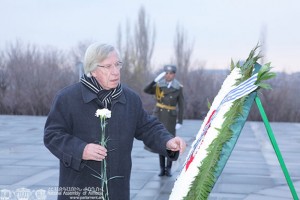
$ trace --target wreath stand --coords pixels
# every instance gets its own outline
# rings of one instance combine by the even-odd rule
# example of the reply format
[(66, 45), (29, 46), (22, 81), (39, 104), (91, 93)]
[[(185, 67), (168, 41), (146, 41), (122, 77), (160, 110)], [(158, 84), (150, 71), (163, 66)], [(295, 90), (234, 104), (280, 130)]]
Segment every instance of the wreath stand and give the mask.
[(269, 138), (277, 157), (279, 161), (280, 165), (285, 177), (291, 192), (294, 200), (299, 200), (295, 189), (292, 181), (289, 174), (278, 146), (274, 135), (269, 122), (266, 114), (262, 105), (260, 98), (256, 94), (255, 101), (258, 108), (262, 118), (268, 134)]

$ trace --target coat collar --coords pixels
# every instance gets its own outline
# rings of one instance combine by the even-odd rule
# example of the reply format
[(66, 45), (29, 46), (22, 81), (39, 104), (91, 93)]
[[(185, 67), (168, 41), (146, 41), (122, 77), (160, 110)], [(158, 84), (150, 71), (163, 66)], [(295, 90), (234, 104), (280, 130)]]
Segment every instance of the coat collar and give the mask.
[[(94, 100), (95, 99), (97, 99), (97, 95), (96, 94), (92, 92), (82, 84), (81, 85), (81, 90), (82, 96), (84, 103), (88, 103)], [(119, 102), (124, 104), (126, 103), (126, 99), (124, 94), (124, 90), (121, 95), (116, 101), (117, 102)], [(115, 103), (114, 101), (113, 103)]]
[[(172, 87), (178, 90), (179, 89), (181, 88), (179, 87), (183, 87), (182, 86), (178, 80), (177, 79), (173, 79), (173, 81), (171, 83), (171, 87)], [(168, 87), (168, 85), (169, 83), (165, 81), (167, 80), (163, 79), (162, 80), (158, 82), (160, 88), (161, 87)]]

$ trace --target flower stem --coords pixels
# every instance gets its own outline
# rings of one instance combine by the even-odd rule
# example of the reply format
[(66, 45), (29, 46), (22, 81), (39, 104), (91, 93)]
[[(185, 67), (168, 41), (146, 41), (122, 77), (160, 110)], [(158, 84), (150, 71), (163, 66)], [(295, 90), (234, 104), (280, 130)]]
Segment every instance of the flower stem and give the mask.
[[(101, 188), (102, 196), (104, 200), (109, 200), (108, 189), (108, 183), (106, 167), (106, 158), (104, 158), (101, 163), (101, 178), (102, 176), (101, 183)], [(101, 136), (100, 145), (106, 148), (107, 145), (106, 142), (105, 127), (106, 129), (106, 118), (104, 116), (100, 116), (100, 120), (102, 133)]]

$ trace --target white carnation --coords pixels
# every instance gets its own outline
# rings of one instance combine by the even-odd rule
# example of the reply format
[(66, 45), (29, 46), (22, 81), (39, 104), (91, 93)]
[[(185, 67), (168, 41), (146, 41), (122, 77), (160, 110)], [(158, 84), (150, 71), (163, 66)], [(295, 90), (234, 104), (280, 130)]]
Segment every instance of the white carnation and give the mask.
[(107, 118), (111, 118), (111, 111), (106, 108), (102, 108), (104, 109), (97, 109), (96, 113), (95, 114), (96, 117), (101, 117), (104, 118), (102, 117)]

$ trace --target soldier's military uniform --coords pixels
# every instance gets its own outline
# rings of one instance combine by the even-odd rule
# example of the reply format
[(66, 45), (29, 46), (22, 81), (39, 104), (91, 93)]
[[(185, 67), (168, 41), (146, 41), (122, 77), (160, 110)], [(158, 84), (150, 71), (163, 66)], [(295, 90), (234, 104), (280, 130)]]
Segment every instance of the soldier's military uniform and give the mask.
[[(175, 136), (176, 134), (176, 123), (182, 124), (183, 120), (184, 97), (183, 96), (183, 87), (178, 80), (174, 79), (169, 83), (163, 78), (157, 82), (153, 81), (148, 85), (144, 88), (144, 92), (155, 95), (156, 101), (156, 105), (154, 111), (154, 115), (158, 117), (159, 121), (163, 123), (167, 130)], [(162, 176), (164, 175), (171, 176), (171, 170), (172, 162), (167, 160), (167, 165), (165, 168), (165, 157), (160, 155), (160, 161), (161, 173), (158, 175)], [(172, 65), (166, 65), (164, 68), (165, 72), (171, 72), (176, 73), (176, 67)]]

